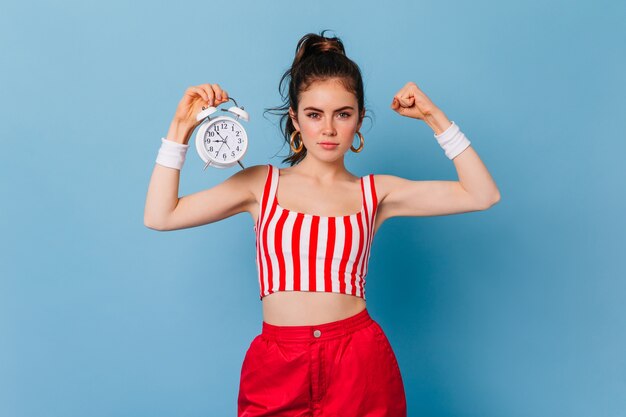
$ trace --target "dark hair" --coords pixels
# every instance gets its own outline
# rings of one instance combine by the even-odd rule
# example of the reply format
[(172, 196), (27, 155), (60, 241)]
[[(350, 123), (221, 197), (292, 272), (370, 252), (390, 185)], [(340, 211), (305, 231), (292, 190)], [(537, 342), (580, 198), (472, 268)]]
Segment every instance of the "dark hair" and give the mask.
[[(290, 68), (285, 71), (279, 83), (279, 92), (284, 102), (282, 106), (266, 109), (266, 111), (280, 116), (281, 131), (288, 146), (291, 134), (296, 130), (288, 113), (291, 106), (296, 114), (301, 93), (309, 88), (314, 82), (337, 78), (346, 89), (354, 93), (358, 102), (358, 113), (360, 119), (364, 112), (364, 88), (360, 69), (357, 64), (347, 57), (342, 41), (337, 37), (325, 37), (324, 33), (328, 30), (323, 30), (320, 34), (310, 33), (303, 36), (298, 42), (294, 59)], [(281, 162), (288, 162), (292, 166), (298, 163), (306, 156), (307, 151), (305, 147), (299, 152), (294, 154), (290, 147), (290, 155)], [(287, 81), (289, 88), (285, 95), (284, 86)]]

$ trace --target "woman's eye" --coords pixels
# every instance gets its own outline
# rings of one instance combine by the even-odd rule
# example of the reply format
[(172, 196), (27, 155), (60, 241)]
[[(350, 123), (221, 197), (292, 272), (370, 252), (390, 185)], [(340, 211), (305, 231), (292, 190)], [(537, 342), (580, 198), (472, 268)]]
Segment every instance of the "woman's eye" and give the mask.
[[(351, 116), (350, 113), (349, 113), (344, 112), (340, 113), (341, 118), (348, 118)], [(309, 113), (307, 116), (310, 118), (318, 118), (315, 116), (318, 116), (318, 113)]]

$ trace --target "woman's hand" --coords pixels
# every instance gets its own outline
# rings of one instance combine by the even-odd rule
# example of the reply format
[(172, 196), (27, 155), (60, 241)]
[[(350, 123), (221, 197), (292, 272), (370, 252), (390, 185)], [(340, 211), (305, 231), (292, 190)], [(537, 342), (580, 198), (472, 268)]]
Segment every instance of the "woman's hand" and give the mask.
[(218, 84), (202, 84), (197, 86), (192, 86), (187, 89), (179, 103), (174, 118), (174, 122), (180, 125), (186, 126), (193, 130), (202, 122), (196, 120), (197, 114), (203, 110), (202, 107), (217, 106), (229, 100), (227, 91), (222, 89)]
[(418, 87), (414, 82), (409, 82), (396, 93), (391, 104), (391, 108), (402, 116), (423, 120), (433, 114), (438, 109), (432, 102)]

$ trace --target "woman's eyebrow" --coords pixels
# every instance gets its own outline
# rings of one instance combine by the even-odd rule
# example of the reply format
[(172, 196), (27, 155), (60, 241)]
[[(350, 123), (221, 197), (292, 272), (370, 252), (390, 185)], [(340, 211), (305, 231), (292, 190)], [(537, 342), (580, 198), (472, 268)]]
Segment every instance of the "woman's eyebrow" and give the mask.
[[(355, 109), (351, 106), (345, 106), (340, 108), (339, 108), (335, 110), (336, 111), (334, 112), (343, 110), (348, 109), (354, 110)], [(309, 110), (314, 110), (318, 111), (323, 112), (323, 110), (313, 107), (305, 107), (307, 108), (303, 109), (304, 111)]]

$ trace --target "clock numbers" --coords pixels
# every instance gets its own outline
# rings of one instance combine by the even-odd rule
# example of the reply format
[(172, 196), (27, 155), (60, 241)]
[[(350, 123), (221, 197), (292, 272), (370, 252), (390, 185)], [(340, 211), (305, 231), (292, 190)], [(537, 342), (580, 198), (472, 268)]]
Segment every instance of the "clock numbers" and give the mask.
[(214, 122), (205, 130), (204, 137), (204, 148), (207, 152), (209, 158), (213, 159), (217, 162), (221, 162), (228, 163), (239, 158), (246, 148), (247, 143), (247, 138), (239, 123), (230, 119), (225, 120), (218, 120)]

